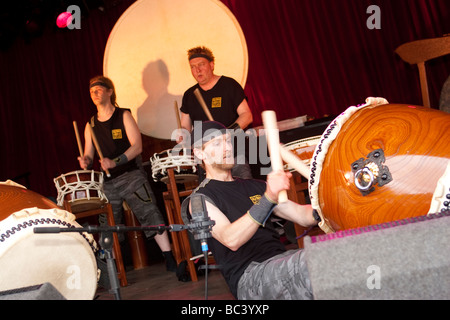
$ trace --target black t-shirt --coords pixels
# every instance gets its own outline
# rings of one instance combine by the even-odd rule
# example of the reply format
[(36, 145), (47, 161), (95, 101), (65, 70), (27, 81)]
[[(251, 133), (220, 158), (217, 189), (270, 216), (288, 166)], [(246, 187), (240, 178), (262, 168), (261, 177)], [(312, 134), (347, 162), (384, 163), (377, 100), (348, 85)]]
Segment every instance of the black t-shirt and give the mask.
[[(105, 158), (113, 159), (124, 153), (131, 145), (128, 139), (123, 121), (123, 115), (125, 111), (131, 111), (128, 109), (124, 109), (116, 107), (111, 118), (103, 122), (99, 121), (96, 114), (91, 120), (91, 126), (93, 122), (93, 130), (99, 144), (101, 152)], [(111, 177), (104, 176), (105, 180), (111, 179), (120, 175), (128, 171), (138, 169), (135, 158), (125, 164), (109, 169)]]
[(190, 115), (192, 124), (196, 121), (205, 121), (209, 120), (197, 99), (193, 91), (198, 88), (214, 120), (219, 122), (228, 127), (235, 122), (238, 117), (237, 109), (238, 107), (246, 97), (243, 89), (237, 81), (231, 78), (222, 75), (215, 86), (209, 90), (205, 91), (197, 84), (190, 88), (184, 93), (180, 110), (184, 113)]
[[(240, 278), (249, 264), (254, 261), (261, 262), (285, 251), (285, 247), (281, 242), (278, 234), (273, 228), (269, 222), (265, 227), (260, 227), (248, 242), (243, 245), (236, 251), (232, 251), (213, 238), (209, 238), (209, 246), (217, 263), (221, 266), (221, 270), (234, 296), (237, 297), (237, 285)], [(235, 181), (227, 182), (215, 180), (209, 180), (205, 185), (200, 187), (196, 192), (203, 194), (212, 200), (214, 205), (226, 215), (230, 222), (234, 222), (245, 214), (264, 194), (267, 185), (264, 181), (249, 179), (236, 179)]]

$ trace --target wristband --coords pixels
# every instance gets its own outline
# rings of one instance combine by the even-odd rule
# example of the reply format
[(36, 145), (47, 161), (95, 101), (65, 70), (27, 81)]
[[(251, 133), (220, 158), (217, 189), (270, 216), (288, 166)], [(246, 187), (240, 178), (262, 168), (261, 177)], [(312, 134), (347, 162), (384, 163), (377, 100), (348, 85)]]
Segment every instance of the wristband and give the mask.
[(122, 165), (128, 162), (128, 159), (126, 155), (124, 154), (122, 154), (119, 156), (112, 160), (116, 163), (116, 166)]
[(234, 122), (234, 123), (230, 125), (227, 129), (237, 130), (242, 128), (240, 126), (238, 123)]
[(264, 193), (264, 196), (260, 199), (259, 203), (252, 206), (248, 212), (248, 213), (253, 220), (257, 223), (262, 226), (264, 226), (267, 220), (276, 206), (277, 204), (268, 199), (268, 198)]
[(313, 209), (313, 213), (312, 211), (313, 216), (316, 221), (321, 222), (321, 219), (319, 215), (317, 210), (315, 209)]

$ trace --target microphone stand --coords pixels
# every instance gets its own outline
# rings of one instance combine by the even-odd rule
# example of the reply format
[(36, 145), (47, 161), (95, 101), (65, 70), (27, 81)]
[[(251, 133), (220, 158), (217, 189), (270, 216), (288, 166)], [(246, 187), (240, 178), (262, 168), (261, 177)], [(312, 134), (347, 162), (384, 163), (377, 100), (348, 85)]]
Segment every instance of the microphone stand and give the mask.
[(82, 232), (93, 233), (100, 233), (100, 238), (99, 243), (101, 248), (104, 250), (106, 258), (108, 275), (110, 280), (110, 291), (114, 296), (116, 300), (121, 300), (120, 287), (117, 275), (117, 271), (112, 252), (113, 244), (113, 232), (145, 231), (146, 230), (159, 231), (157, 232), (162, 233), (166, 230), (174, 230), (178, 231), (189, 228), (187, 226), (181, 225), (176, 226), (173, 225), (169, 226), (146, 226), (136, 227), (114, 226), (90, 226), (79, 228), (40, 227), (34, 227), (34, 233), (52, 233), (73, 232), (84, 233)]
[(110, 292), (114, 294), (116, 300), (121, 300), (120, 288), (117, 273), (116, 267), (112, 253), (113, 243), (113, 232), (143, 231), (148, 230), (156, 231), (161, 234), (167, 230), (171, 232), (177, 231), (188, 230), (194, 233), (194, 238), (201, 241), (202, 245), (202, 249), (205, 259), (205, 281), (205, 300), (207, 300), (207, 277), (208, 269), (207, 264), (208, 252), (208, 248), (206, 239), (210, 237), (210, 233), (208, 231), (216, 222), (209, 220), (203, 220), (201, 221), (194, 221), (186, 225), (174, 224), (167, 226), (149, 226), (131, 227), (118, 225), (114, 226), (90, 226), (79, 228), (72, 227), (68, 228), (50, 227), (34, 227), (34, 233), (51, 233), (74, 232), (82, 233), (85, 232), (92, 234), (93, 233), (100, 233), (100, 237), (99, 244), (104, 251), (106, 256), (108, 273), (111, 287)]
[(101, 247), (105, 253), (107, 265), (107, 270), (110, 281), (110, 291), (114, 296), (116, 300), (121, 300), (120, 287), (117, 275), (117, 270), (116, 265), (114, 261), (112, 253), (113, 243), (113, 231), (102, 231), (100, 237), (99, 243)]

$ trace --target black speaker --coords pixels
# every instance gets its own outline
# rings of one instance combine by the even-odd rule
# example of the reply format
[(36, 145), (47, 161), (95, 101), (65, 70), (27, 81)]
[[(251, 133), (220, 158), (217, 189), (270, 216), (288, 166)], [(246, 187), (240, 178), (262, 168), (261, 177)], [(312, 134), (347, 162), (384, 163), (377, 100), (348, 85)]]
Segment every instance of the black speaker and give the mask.
[(305, 254), (313, 291), (315, 299), (339, 300), (356, 299), (395, 299), (399, 300), (410, 299), (450, 299), (450, 210), (437, 214), (433, 214), (361, 228), (342, 231), (326, 235), (304, 238)]
[(42, 284), (14, 289), (0, 292), (0, 300), (66, 300), (64, 296), (50, 283), (47, 282)]

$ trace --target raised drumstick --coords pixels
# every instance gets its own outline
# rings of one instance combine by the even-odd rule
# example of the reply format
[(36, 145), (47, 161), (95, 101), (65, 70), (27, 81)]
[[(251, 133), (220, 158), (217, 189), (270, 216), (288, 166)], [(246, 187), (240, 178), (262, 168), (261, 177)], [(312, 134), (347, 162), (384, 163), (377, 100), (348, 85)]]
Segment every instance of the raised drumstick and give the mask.
[(304, 177), (309, 180), (310, 178), (310, 168), (300, 159), (292, 152), (282, 145), (280, 145), (280, 154), (283, 160), (287, 163), (299, 173)]
[(81, 141), (79, 134), (77, 123), (76, 121), (73, 121), (73, 124), (75, 132), (77, 142), (79, 151), (81, 157), (83, 157), (83, 153)]
[[(92, 128), (90, 124), (88, 124), (93, 142), (101, 160), (103, 160), (103, 155), (100, 148), (99, 144)], [(107, 177), (111, 177), (109, 170), (106, 169), (105, 171), (107, 175)]]
[[(271, 160), (271, 164), (273, 171), (283, 170), (283, 165), (280, 153), (280, 146), (278, 129), (277, 124), (276, 115), (274, 111), (268, 110), (270, 111), (262, 111), (262, 118), (263, 122)], [(286, 190), (282, 190), (278, 195), (278, 203), (286, 202), (288, 199)]]
[(181, 129), (182, 128), (181, 123), (180, 115), (179, 113), (177, 101), (175, 101), (174, 104), (174, 108), (177, 120), (178, 129)]
[(210, 121), (214, 121), (214, 120), (203, 98), (198, 88), (194, 90), (194, 94), (196, 95), (197, 99), (198, 100), (206, 115)]

